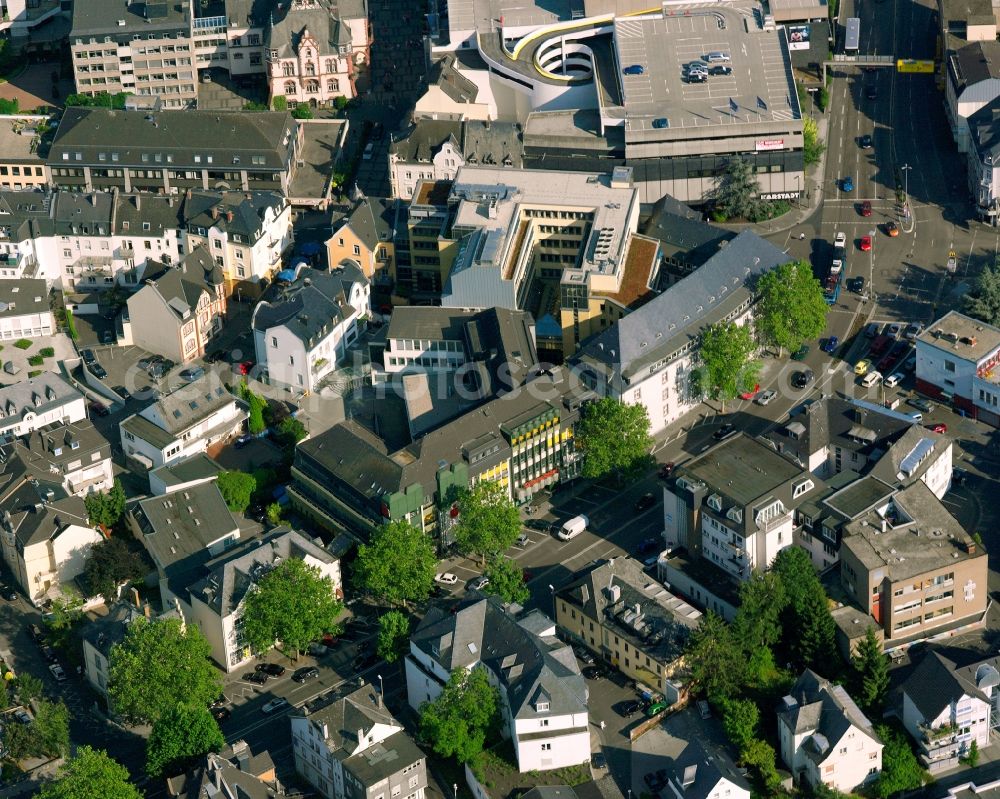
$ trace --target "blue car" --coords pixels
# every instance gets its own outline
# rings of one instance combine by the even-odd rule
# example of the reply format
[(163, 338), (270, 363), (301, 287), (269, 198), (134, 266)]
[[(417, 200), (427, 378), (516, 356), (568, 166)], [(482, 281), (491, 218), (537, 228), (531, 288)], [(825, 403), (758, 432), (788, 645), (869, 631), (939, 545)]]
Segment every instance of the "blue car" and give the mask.
[(839, 343), (839, 340), (837, 336), (831, 336), (825, 340), (821, 348), (825, 353), (833, 354), (836, 350)]
[(628, 75), (640, 75), (644, 74), (644, 67), (638, 64), (634, 64), (623, 68), (623, 74)]
[(845, 192), (853, 192), (854, 186), (853, 177), (849, 176), (842, 179), (842, 190)]
[(668, 118), (657, 118), (652, 121), (652, 127), (656, 129), (663, 129), (668, 127)]

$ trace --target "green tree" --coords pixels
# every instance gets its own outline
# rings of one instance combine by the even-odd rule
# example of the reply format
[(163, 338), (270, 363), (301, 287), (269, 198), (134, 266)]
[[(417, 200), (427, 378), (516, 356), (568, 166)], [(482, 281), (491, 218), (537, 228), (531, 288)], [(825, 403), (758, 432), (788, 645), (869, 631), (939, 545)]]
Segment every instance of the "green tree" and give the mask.
[(882, 756), (882, 771), (873, 788), (874, 796), (885, 799), (894, 794), (920, 787), (924, 781), (925, 773), (919, 764), (905, 734), (887, 725), (876, 725), (875, 732), (884, 745)]
[(86, 107), (91, 107), (112, 108), (117, 110), (121, 110), (125, 108), (125, 103), (128, 95), (124, 93), (111, 94), (105, 91), (98, 92), (93, 95), (83, 94), (71, 94), (66, 97), (64, 104), (67, 107), (77, 106)]
[(118, 523), (124, 513), (126, 504), (126, 496), (121, 482), (116, 478), (110, 491), (90, 494), (83, 499), (89, 517), (92, 523), (102, 525), (110, 529)]
[(308, 434), (304, 424), (296, 418), (288, 416), (279, 422), (276, 429), (276, 433), (279, 443), (282, 447), (290, 450), (300, 441), (304, 439)]
[(767, 742), (758, 739), (750, 741), (740, 754), (740, 760), (745, 766), (754, 770), (767, 796), (776, 796), (781, 780), (776, 767), (776, 759), (775, 750)]
[(116, 535), (92, 545), (87, 555), (84, 566), (83, 577), (91, 596), (103, 596), (109, 604), (116, 598), (119, 585), (141, 578), (150, 571), (150, 567), (143, 556), (142, 549)]
[(420, 736), (440, 757), (453, 757), (460, 763), (467, 763), (475, 759), (482, 752), (487, 736), (499, 724), (499, 692), (490, 683), (484, 669), (474, 669), (471, 673), (459, 667), (452, 674), (439, 697), (435, 701), (424, 704), (420, 709)]
[(274, 111), (286, 111), (288, 106), (286, 97), (281, 95), (277, 96), (272, 99), (272, 107)]
[(43, 785), (37, 799), (91, 799), (96, 796), (105, 799), (142, 799), (142, 794), (129, 782), (129, 774), (126, 768), (112, 759), (102, 750), (95, 750), (88, 746), (81, 746), (74, 755), (60, 770), (60, 777), (53, 782)]
[(392, 610), (380, 616), (377, 644), (377, 655), (389, 663), (394, 663), (405, 654), (409, 640), (410, 630), (410, 622), (406, 615), (396, 610)]
[(685, 655), (690, 674), (690, 683), (694, 692), (706, 696), (714, 701), (719, 701), (735, 695), (744, 682), (746, 664), (743, 653), (734, 638), (731, 629), (722, 618), (710, 610), (689, 637), (685, 651)]
[(269, 109), (266, 103), (262, 103), (253, 101), (249, 101), (244, 103), (243, 110), (246, 111), (256, 112), (259, 111), (268, 111)]
[(759, 573), (755, 571), (748, 580), (741, 583), (739, 590), (739, 607), (732, 628), (734, 638), (747, 654), (755, 652), (758, 648), (774, 646), (781, 638), (780, 616), (786, 602), (785, 592), (779, 576), (772, 572)]
[(314, 114), (311, 108), (307, 105), (299, 104), (291, 112), (293, 117), (300, 120), (308, 120), (314, 118)]
[(811, 115), (805, 114), (803, 117), (803, 154), (805, 166), (808, 167), (819, 162), (825, 149), (825, 145), (820, 139), (818, 125), (816, 121)]
[(255, 478), (246, 472), (232, 470), (219, 473), (217, 480), (217, 485), (227, 505), (231, 511), (243, 513), (249, 506), (252, 496), (257, 486)]
[(272, 502), (267, 505), (265, 509), (266, 521), (272, 526), (276, 526), (282, 523), (283, 509), (279, 502)]
[(813, 275), (811, 265), (805, 261), (784, 263), (760, 276), (756, 288), (758, 299), (755, 314), (756, 331), (762, 341), (781, 350), (796, 351), (804, 341), (816, 339), (826, 327), (826, 318), (829, 309), (819, 282)]
[(761, 213), (762, 203), (759, 199), (760, 187), (750, 161), (735, 155), (728, 162), (715, 190), (715, 208), (728, 219), (744, 219), (752, 221)]
[(266, 430), (266, 424), (264, 420), (264, 414), (267, 407), (267, 403), (266, 399), (252, 390), (244, 379), (239, 388), (239, 396), (247, 403), (248, 409), (248, 432), (252, 435), (258, 435)]
[(337, 618), (342, 610), (342, 605), (336, 597), (334, 585), (330, 578), (323, 576), (318, 568), (307, 564), (301, 558), (289, 558), (270, 570), (246, 595), (242, 617), (244, 639), (255, 653), (263, 654), (280, 641), (286, 651), (296, 654), (327, 633), (338, 632)]
[(420, 602), (426, 600), (430, 594), (437, 564), (437, 558), (433, 541), (429, 536), (404, 520), (395, 520), (376, 529), (371, 537), (370, 543), (360, 545), (354, 567), (355, 580), (359, 586), (382, 602), (393, 605), (408, 602)]
[[(7, 115), (15, 115), (19, 113), (19, 101), (16, 97), (11, 99), (0, 99), (0, 114)], [(3, 40), (3, 44), (6, 45), (6, 40)]]
[(36, 729), (41, 747), (44, 753), (54, 757), (61, 757), (66, 755), (70, 746), (69, 712), (66, 706), (62, 701), (52, 702), (45, 700), (39, 700), (35, 706), (35, 716), (33, 725)]
[(879, 715), (889, 686), (889, 676), (888, 661), (873, 626), (869, 625), (865, 637), (858, 645), (856, 654), (853, 660), (857, 686), (854, 696), (865, 710), (875, 715)]
[(130, 624), (122, 641), (111, 649), (109, 666), (108, 695), (114, 710), (129, 722), (153, 723), (168, 710), (183, 702), (206, 707), (220, 694), (222, 684), (217, 671), (210, 661), (211, 647), (198, 628), (175, 619), (150, 620), (139, 618)]
[(65, 309), (65, 321), (66, 331), (69, 338), (74, 341), (78, 339), (78, 333), (76, 329), (72, 309)]
[(963, 301), (965, 314), (992, 325), (1000, 325), (1000, 256), (991, 264), (986, 264), (975, 281), (970, 291), (965, 294)]
[(521, 531), (520, 514), (507, 494), (505, 487), (496, 482), (482, 481), (460, 493), (457, 503), (459, 513), (458, 522), (454, 529), (454, 538), (462, 553), (478, 555), (484, 564), (487, 559), (494, 558), (508, 549), (514, 542)]
[(622, 478), (637, 472), (648, 464), (653, 441), (650, 435), (650, 422), (646, 408), (640, 404), (627, 404), (606, 396), (584, 406), (583, 415), (576, 428), (576, 447), (583, 452), (584, 458), (582, 473), (586, 478), (599, 479), (612, 475)]
[(721, 702), (722, 719), (723, 727), (727, 736), (738, 751), (742, 751), (752, 743), (757, 738), (760, 721), (760, 713), (756, 704), (752, 701), (744, 699), (726, 699)]
[(522, 604), (530, 597), (530, 592), (524, 581), (524, 573), (522, 567), (515, 561), (504, 556), (499, 556), (489, 561), (483, 574), (490, 582), (482, 589), (487, 593), (496, 595), (506, 603), (517, 603)]
[(792, 653), (801, 665), (821, 671), (838, 662), (839, 658), (836, 643), (836, 624), (832, 617), (825, 592), (820, 588), (818, 592), (811, 594), (797, 615), (792, 644)]
[(752, 358), (758, 349), (749, 325), (739, 325), (733, 322), (720, 322), (707, 327), (701, 334), (700, 353), (702, 377), (701, 388), (708, 397), (721, 402), (722, 413), (725, 413), (725, 402), (753, 389), (761, 367), (760, 362)]
[(27, 672), (19, 672), (16, 678), (16, 688), (18, 698), (22, 704), (28, 704), (34, 699), (40, 698), (43, 694), (44, 687), (41, 679)]
[(968, 751), (961, 759), (963, 763), (971, 768), (975, 768), (978, 764), (980, 755), (978, 743), (974, 738), (970, 744)]
[(179, 704), (166, 711), (153, 725), (146, 749), (146, 770), (152, 777), (172, 776), (185, 771), (208, 752), (217, 752), (226, 744), (225, 739), (215, 720), (206, 706)]
[(821, 112), (825, 111), (829, 104), (829, 91), (825, 86), (819, 88), (816, 97), (816, 103), (818, 108)]
[(7, 751), (7, 757), (16, 762), (31, 757), (42, 757), (45, 753), (37, 725), (33, 722), (29, 724), (12, 723), (5, 725), (3, 743)]
[(337, 111), (342, 112), (349, 106), (350, 102), (345, 96), (341, 95), (336, 97), (335, 97), (333, 101), (334, 107)]

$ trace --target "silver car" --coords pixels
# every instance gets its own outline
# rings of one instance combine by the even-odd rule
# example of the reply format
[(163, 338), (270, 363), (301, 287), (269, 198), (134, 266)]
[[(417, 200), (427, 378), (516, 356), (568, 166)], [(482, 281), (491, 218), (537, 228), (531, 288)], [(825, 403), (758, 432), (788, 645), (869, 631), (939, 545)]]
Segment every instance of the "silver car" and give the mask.
[(755, 401), (758, 405), (765, 406), (776, 397), (776, 391), (772, 390), (766, 390), (758, 394)]

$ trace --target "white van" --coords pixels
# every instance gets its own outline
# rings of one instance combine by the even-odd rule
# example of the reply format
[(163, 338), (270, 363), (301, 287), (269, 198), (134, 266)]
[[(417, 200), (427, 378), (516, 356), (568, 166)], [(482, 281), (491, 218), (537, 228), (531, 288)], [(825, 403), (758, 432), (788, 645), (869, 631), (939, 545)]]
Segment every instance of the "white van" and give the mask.
[(882, 380), (882, 375), (877, 371), (870, 371), (861, 379), (861, 385), (867, 388), (874, 386)]
[(557, 536), (560, 540), (567, 541), (571, 540), (586, 530), (589, 524), (588, 516), (581, 514), (566, 521), (558, 531)]

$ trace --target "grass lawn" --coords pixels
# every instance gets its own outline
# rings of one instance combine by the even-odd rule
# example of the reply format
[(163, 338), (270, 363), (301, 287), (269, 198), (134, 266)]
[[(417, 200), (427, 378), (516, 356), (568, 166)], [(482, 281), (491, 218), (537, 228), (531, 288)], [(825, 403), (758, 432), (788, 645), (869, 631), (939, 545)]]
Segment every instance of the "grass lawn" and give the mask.
[(22, 338), (14, 342), (14, 346), (22, 350), (26, 350), (32, 347), (33, 342), (27, 339)]

